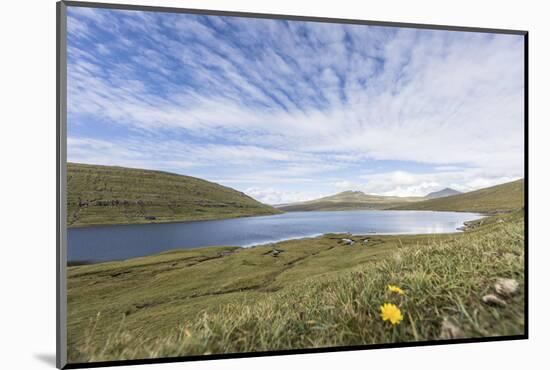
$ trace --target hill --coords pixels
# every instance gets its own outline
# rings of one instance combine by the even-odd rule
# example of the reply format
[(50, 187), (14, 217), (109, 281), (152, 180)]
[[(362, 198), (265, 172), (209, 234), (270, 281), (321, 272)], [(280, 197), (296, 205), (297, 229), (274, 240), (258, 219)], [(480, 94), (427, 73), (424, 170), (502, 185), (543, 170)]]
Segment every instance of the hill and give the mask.
[(455, 195), (462, 194), (461, 192), (451, 188), (445, 188), (441, 190), (429, 193), (424, 197), (431, 199), (439, 198), (444, 197)]
[(168, 222), (217, 219), (246, 216), (275, 214), (281, 212), (274, 208), (259, 202), (239, 191), (197, 178), (157, 171), (108, 166), (68, 163), (67, 170), (68, 206), (68, 227), (111, 224), (129, 224), (159, 222)]
[(417, 202), (425, 198), (419, 197), (407, 197), (383, 196), (366, 194), (360, 191), (346, 191), (344, 192), (310, 201), (275, 206), (279, 209), (287, 212), (300, 211), (326, 211), (353, 210), (386, 209), (412, 202)]
[(402, 205), (392, 209), (421, 210), (450, 211), (492, 212), (490, 213), (519, 209), (524, 206), (524, 179), (474, 191), (457, 195), (434, 199), (430, 199), (412, 204)]

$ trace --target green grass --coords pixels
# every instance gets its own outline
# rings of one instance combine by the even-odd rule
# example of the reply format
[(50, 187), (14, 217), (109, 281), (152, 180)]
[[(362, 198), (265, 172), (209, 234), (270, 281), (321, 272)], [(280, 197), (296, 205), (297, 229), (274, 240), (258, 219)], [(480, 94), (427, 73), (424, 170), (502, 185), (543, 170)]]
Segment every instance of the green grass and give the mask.
[[(342, 235), (327, 235), (317, 238), (294, 240), (277, 243), (276, 247), (283, 250), (276, 258), (270, 254), (272, 246), (263, 246), (249, 249), (222, 247), (172, 251), (158, 255), (119, 262), (73, 267), (68, 269), (68, 316), (69, 362), (80, 362), (227, 353), (429, 340), (439, 338), (443, 320), (448, 319), (463, 331), (465, 338), (524, 334), (524, 246), (523, 211), (517, 211), (482, 219), (464, 233), (399, 236), (371, 236), (365, 245), (361, 236), (351, 236), (356, 242), (352, 247), (341, 244)], [(517, 295), (507, 299), (507, 307), (492, 307), (482, 303), (483, 294), (492, 293), (495, 280), (500, 277), (517, 279), (521, 287)], [(379, 306), (386, 302), (395, 303), (402, 309), (404, 321), (394, 327), (379, 318)], [(406, 296), (391, 295), (387, 290), (387, 284), (396, 284), (406, 291)]]
[(515, 181), (475, 191), (457, 195), (423, 201), (391, 208), (394, 209), (421, 210), (450, 211), (461, 211), (480, 212), (495, 213), (517, 209), (523, 207), (524, 201), (524, 179)]
[(423, 197), (410, 197), (382, 196), (366, 194), (360, 191), (347, 191), (337, 194), (309, 201), (292, 204), (276, 206), (278, 209), (289, 212), (300, 211), (337, 211), (352, 210), (387, 209), (401, 205), (418, 202), (424, 199)]
[(68, 191), (68, 227), (111, 224), (132, 224), (156, 222), (169, 222), (218, 219), (247, 216), (275, 214), (280, 212), (273, 207), (263, 204), (236, 190), (197, 178), (156, 171), (105, 166), (68, 163), (67, 185)]

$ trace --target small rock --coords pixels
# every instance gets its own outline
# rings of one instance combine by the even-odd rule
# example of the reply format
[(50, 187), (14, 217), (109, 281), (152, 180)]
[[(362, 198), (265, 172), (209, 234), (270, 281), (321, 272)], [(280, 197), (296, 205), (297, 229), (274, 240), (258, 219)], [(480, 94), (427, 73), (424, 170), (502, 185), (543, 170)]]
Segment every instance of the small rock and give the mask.
[(277, 257), (278, 255), (284, 251), (285, 250), (274, 248), (273, 248), (271, 252), (270, 252), (273, 257)]
[(442, 322), (441, 330), (440, 339), (453, 339), (464, 338), (464, 332), (458, 327), (450, 321), (448, 319), (444, 319), (443, 324)]
[(485, 295), (482, 299), (483, 302), (489, 305), (502, 307), (507, 305), (507, 303), (503, 300), (492, 294), (487, 294), (489, 295)]
[(516, 293), (519, 287), (519, 283), (514, 279), (511, 279), (499, 278), (495, 284), (494, 286), (495, 290), (498, 294), (502, 296), (507, 297), (511, 296)]

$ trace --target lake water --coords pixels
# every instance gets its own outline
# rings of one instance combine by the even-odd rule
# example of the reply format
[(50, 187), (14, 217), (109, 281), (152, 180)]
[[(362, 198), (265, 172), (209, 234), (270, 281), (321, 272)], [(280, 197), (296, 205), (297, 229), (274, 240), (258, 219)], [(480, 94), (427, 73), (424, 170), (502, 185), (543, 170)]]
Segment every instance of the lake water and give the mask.
[(154, 254), (173, 249), (222, 245), (233, 246), (249, 246), (289, 239), (309, 237), (331, 232), (359, 234), (417, 234), (455, 232), (464, 222), (480, 218), (480, 214), (458, 212), (409, 211), (343, 211), (321, 212), (294, 212), (275, 215), (237, 218), (221, 220), (155, 224), (102, 226), (79, 228), (69, 228), (68, 233), (68, 262), (82, 261), (97, 262), (119, 260)]

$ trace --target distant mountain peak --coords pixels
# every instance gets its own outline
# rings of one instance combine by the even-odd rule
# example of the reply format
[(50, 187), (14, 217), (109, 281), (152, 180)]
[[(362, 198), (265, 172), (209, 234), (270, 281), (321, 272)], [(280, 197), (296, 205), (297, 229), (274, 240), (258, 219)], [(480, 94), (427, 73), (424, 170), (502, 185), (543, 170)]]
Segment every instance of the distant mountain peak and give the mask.
[(448, 187), (444, 188), (444, 189), (430, 193), (425, 196), (427, 198), (433, 199), (434, 198), (440, 198), (455, 195), (462, 194), (461, 192), (451, 188)]
[(365, 194), (364, 192), (356, 190), (346, 190), (348, 191), (344, 191), (338, 194), (357, 194), (357, 195), (361, 194)]

